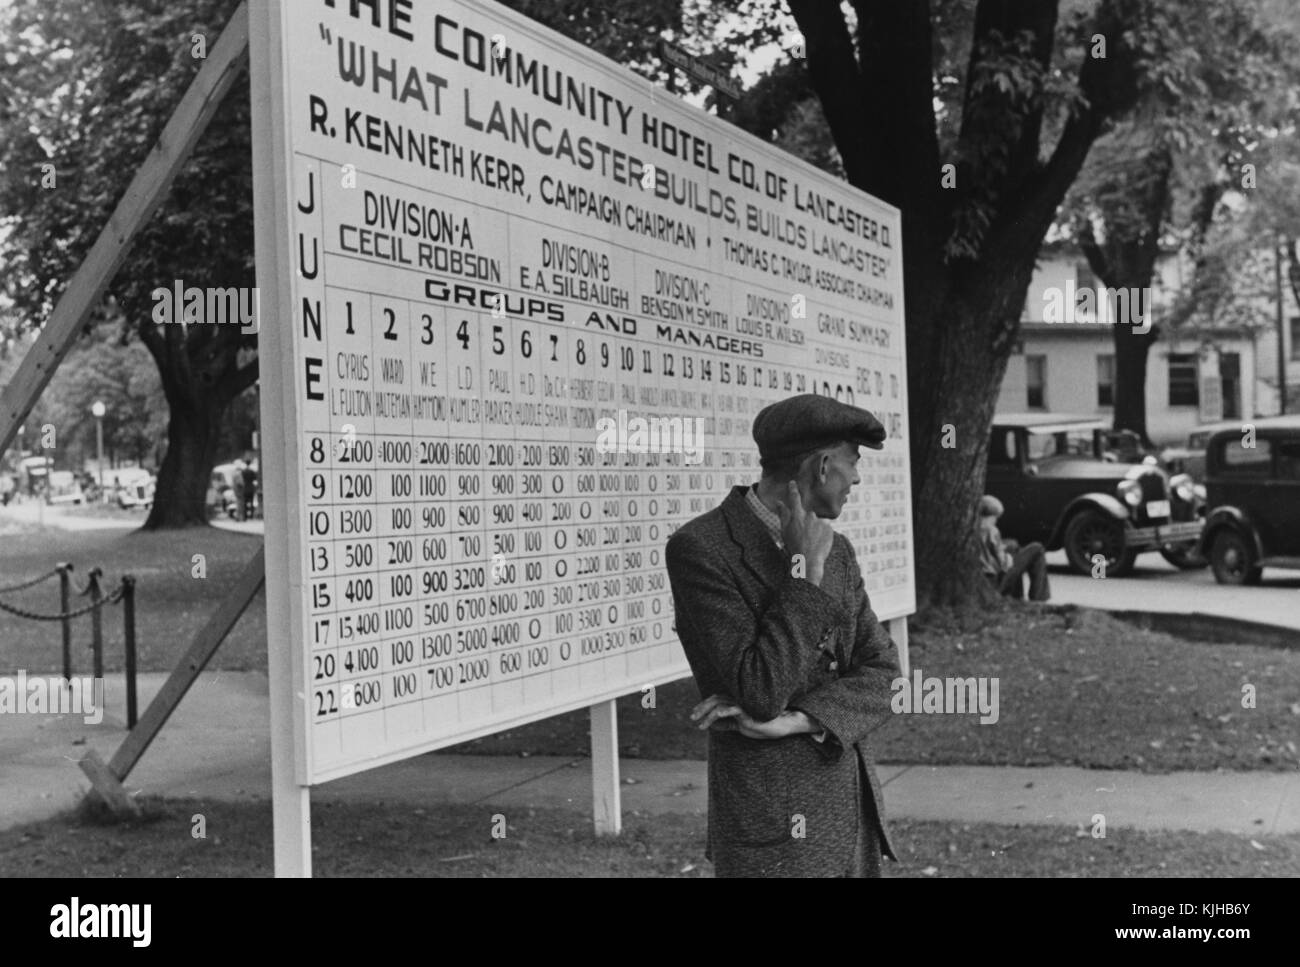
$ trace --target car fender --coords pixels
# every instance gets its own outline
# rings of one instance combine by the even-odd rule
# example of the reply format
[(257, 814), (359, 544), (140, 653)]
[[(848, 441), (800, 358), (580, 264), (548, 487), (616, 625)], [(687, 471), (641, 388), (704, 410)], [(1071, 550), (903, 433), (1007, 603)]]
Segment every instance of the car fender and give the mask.
[(1208, 514), (1203, 532), (1198, 545), (1198, 553), (1207, 558), (1215, 536), (1226, 528), (1236, 531), (1244, 537), (1253, 549), (1257, 560), (1265, 555), (1257, 530), (1247, 514), (1239, 508), (1231, 505), (1223, 505), (1216, 508)]
[(1129, 522), (1129, 513), (1123, 504), (1112, 495), (1101, 492), (1089, 492), (1073, 499), (1059, 516), (1048, 545), (1049, 550), (1063, 546), (1065, 531), (1071, 518), (1083, 509), (1096, 510), (1123, 523)]

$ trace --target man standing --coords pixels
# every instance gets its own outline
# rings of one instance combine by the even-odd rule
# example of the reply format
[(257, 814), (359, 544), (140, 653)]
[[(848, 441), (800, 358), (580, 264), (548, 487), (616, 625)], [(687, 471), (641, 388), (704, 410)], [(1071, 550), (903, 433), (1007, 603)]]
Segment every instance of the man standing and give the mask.
[(900, 674), (894, 643), (871, 610), (852, 546), (825, 521), (838, 518), (858, 477), (859, 445), (881, 450), (886, 432), (872, 413), (825, 397), (803, 394), (766, 407), (755, 418), (752, 431), (761, 455), (762, 479), (752, 487), (736, 486), (718, 507), (685, 524), (668, 540), (665, 557), (674, 600), (676, 628), (703, 699), (691, 714), (708, 732), (708, 852), (718, 876), (879, 876), (882, 853), (896, 859), (885, 832), (882, 796), (868, 745), (868, 735), (890, 718), (891, 683)]

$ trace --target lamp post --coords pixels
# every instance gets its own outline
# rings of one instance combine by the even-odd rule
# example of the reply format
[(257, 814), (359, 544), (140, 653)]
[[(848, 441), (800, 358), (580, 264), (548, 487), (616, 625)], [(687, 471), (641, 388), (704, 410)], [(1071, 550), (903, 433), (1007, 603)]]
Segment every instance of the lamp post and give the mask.
[(97, 449), (97, 473), (101, 502), (105, 500), (103, 466), (103, 450), (102, 421), (106, 411), (105, 404), (97, 400), (92, 404), (91, 411), (96, 421)]

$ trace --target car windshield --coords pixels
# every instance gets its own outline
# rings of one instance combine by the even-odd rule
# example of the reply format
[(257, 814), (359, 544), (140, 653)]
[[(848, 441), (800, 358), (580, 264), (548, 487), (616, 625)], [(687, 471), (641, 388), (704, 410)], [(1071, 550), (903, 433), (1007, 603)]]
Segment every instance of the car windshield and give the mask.
[(1076, 430), (1065, 430), (1052, 433), (1039, 433), (1031, 431), (1028, 437), (1028, 456), (1031, 462), (1055, 457), (1078, 456), (1090, 456), (1094, 455), (1092, 428), (1084, 428)]

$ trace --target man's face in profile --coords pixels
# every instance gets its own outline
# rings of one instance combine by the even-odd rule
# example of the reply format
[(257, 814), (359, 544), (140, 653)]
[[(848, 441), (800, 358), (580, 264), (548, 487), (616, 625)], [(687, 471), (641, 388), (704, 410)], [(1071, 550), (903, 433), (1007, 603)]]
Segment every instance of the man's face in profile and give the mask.
[(820, 518), (835, 519), (839, 517), (850, 495), (852, 487), (861, 482), (858, 470), (860, 456), (858, 444), (843, 442), (834, 448), (821, 451), (807, 461), (801, 471), (798, 482), (804, 507), (811, 510)]

